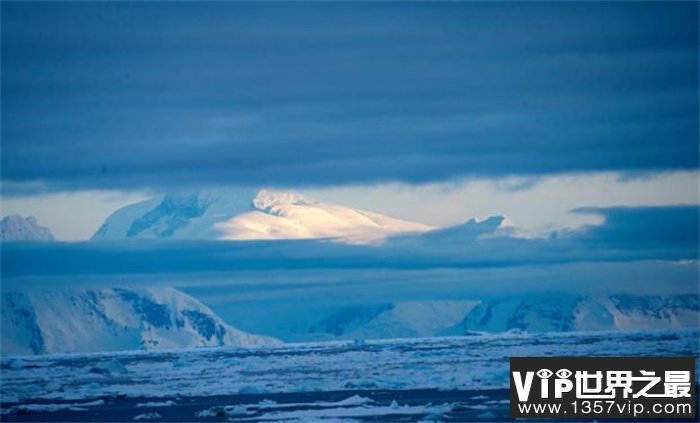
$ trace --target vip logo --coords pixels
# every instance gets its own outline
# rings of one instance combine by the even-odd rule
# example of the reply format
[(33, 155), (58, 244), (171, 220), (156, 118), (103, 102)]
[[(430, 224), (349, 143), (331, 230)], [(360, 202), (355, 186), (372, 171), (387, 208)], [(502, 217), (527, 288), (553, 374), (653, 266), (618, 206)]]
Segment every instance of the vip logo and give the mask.
[(512, 357), (510, 361), (510, 386), (511, 418), (547, 418), (551, 417), (566, 418), (597, 417), (624, 418), (687, 418), (695, 416), (695, 362), (694, 357)]
[[(550, 387), (553, 387), (553, 399), (562, 399), (564, 394), (571, 392), (575, 389), (576, 398), (607, 399), (615, 398), (618, 390), (622, 393), (622, 397), (627, 398), (632, 392), (633, 383), (644, 382), (643, 388), (633, 394), (633, 398), (646, 397), (660, 397), (677, 398), (690, 397), (690, 371), (666, 371), (663, 386), (665, 390), (661, 393), (654, 394), (649, 391), (661, 382), (662, 378), (651, 371), (639, 370), (640, 376), (633, 376), (633, 371), (593, 371), (579, 371), (573, 372), (565, 368), (559, 369), (555, 373), (548, 369), (544, 368), (537, 371), (513, 371), (513, 379), (519, 401), (523, 402), (528, 401), (535, 376), (538, 378), (540, 387), (540, 399), (550, 399)], [(569, 379), (574, 376), (575, 382)]]

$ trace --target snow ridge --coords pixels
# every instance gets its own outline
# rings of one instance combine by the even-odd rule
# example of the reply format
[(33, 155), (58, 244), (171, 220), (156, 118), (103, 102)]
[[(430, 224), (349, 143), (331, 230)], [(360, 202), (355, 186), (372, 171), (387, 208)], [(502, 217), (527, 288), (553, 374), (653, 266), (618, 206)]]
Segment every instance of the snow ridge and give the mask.
[(2, 292), (2, 354), (39, 354), (61, 352), (82, 352), (139, 349), (155, 349), (206, 346), (244, 346), (273, 344), (278, 342), (271, 338), (249, 334), (226, 324), (208, 308), (190, 296), (171, 288), (153, 288), (136, 290), (112, 288), (98, 289), (19, 292)]

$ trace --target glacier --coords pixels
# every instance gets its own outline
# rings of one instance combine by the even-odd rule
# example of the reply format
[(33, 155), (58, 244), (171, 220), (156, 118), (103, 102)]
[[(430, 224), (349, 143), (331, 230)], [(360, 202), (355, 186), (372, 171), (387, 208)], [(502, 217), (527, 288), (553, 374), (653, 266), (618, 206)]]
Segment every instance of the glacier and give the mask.
[(2, 354), (41, 354), (63, 352), (86, 352), (120, 350), (177, 348), (182, 347), (267, 345), (277, 343), (273, 338), (246, 333), (227, 324), (207, 307), (195, 299), (173, 288), (124, 289), (117, 288), (75, 289), (18, 291), (2, 291)]
[(96, 240), (109, 240), (153, 238), (247, 240), (309, 239), (330, 238), (346, 243), (363, 244), (378, 242), (390, 235), (424, 232), (435, 228), (428, 225), (389, 217), (381, 214), (321, 201), (296, 193), (268, 189), (258, 190), (235, 188), (170, 194), (121, 208), (108, 217), (91, 239)]

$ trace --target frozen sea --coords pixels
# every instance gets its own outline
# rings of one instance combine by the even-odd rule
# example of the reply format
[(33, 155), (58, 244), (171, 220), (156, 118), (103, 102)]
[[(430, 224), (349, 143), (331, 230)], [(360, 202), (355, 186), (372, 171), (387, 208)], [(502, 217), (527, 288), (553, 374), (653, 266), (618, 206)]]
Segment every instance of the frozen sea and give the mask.
[(181, 350), (6, 357), (2, 358), (1, 417), (3, 421), (321, 421), (508, 421), (508, 369), (510, 356), (605, 355), (698, 356), (700, 333), (697, 329), (677, 330), (530, 334), (524, 333), (478, 334), (462, 337), (314, 343), (247, 348), (208, 348)]

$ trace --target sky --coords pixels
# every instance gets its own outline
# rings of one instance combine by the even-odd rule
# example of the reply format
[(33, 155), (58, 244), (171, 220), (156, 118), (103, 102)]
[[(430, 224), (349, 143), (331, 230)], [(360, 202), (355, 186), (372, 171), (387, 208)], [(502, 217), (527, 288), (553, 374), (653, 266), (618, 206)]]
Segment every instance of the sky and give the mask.
[(146, 197), (175, 189), (220, 185), (290, 188), (338, 202), (441, 226), (461, 223), (471, 217), (505, 213), (521, 226), (534, 229), (580, 225), (594, 220), (568, 211), (587, 206), (698, 204), (698, 4), (694, 2), (496, 3), (282, 3), (2, 2), (2, 214), (34, 214), (63, 240), (87, 239), (113, 209)]

